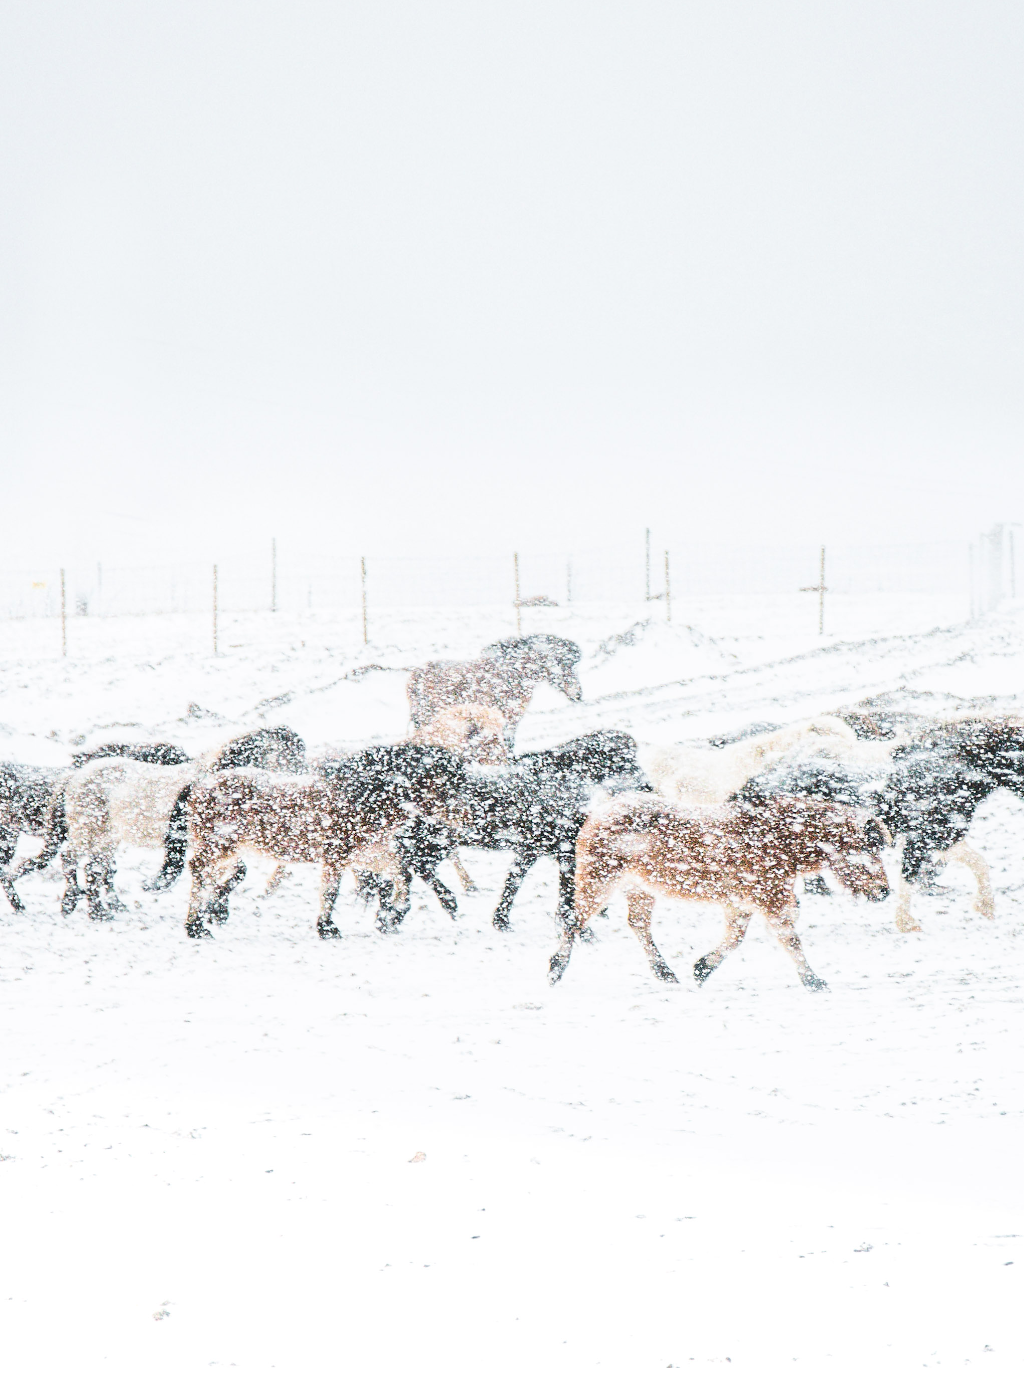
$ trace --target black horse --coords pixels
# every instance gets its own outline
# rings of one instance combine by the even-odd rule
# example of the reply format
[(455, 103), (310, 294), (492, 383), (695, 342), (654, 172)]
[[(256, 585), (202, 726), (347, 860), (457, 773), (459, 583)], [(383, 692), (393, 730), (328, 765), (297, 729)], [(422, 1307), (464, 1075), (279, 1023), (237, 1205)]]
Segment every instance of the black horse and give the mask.
[[(496, 929), (508, 930), (512, 904), (528, 872), (543, 855), (553, 857), (559, 872), (558, 918), (564, 926), (574, 922), (575, 847), (596, 787), (614, 793), (630, 790), (653, 791), (638, 762), (636, 741), (626, 732), (600, 730), (547, 750), (518, 756), (507, 769), (490, 772), (467, 771), (453, 839), (460, 846), (515, 853), (492, 921)], [(451, 852), (437, 842), (433, 847), (419, 839), (419, 829), (414, 826), (408, 831), (417, 864), (404, 860), (407, 881), (418, 874), (436, 888), (436, 869)], [(359, 879), (364, 894), (382, 891), (379, 883), (366, 876)]]
[[(907, 889), (900, 901), (902, 913), (909, 913), (908, 899), (910, 886), (927, 886), (936, 854), (947, 854), (958, 849), (980, 804), (999, 787), (1024, 797), (1024, 782), (1012, 749), (1000, 749), (987, 741), (974, 752), (977, 764), (954, 756), (972, 753), (966, 743), (955, 746), (947, 742), (933, 749), (902, 748), (892, 770), (880, 778), (858, 769), (823, 763), (779, 767), (756, 775), (731, 797), (737, 801), (753, 802), (793, 794), (867, 808), (878, 816), (893, 838), (902, 837), (901, 875)], [(973, 853), (972, 867), (978, 877), (980, 891), (984, 863)], [(805, 889), (820, 893), (823, 887), (805, 882)]]

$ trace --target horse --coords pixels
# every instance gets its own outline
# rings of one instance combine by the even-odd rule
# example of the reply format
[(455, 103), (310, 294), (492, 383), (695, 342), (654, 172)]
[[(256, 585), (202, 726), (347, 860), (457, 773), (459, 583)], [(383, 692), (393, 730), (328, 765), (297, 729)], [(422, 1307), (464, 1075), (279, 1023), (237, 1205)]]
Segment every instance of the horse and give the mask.
[[(558, 919), (564, 924), (573, 921), (576, 840), (596, 790), (650, 789), (638, 763), (636, 741), (626, 732), (600, 730), (550, 749), (517, 756), (507, 769), (495, 772), (468, 771), (456, 812), (454, 840), (459, 847), (476, 847), (516, 854), (491, 921), (497, 930), (509, 930), (512, 904), (525, 877), (541, 856), (551, 856), (557, 864), (559, 877)], [(454, 851), (419, 849), (419, 866), (433, 874), (445, 858), (451, 861), (465, 890), (475, 889)], [(380, 888), (364, 878), (363, 892)], [(402, 872), (407, 884), (412, 878), (408, 863)]]
[(582, 657), (580, 647), (571, 641), (552, 635), (533, 635), (503, 640), (484, 648), (476, 661), (434, 661), (412, 671), (407, 685), (412, 724), (416, 729), (424, 726), (447, 707), (469, 704), (478, 704), (496, 708), (506, 720), (510, 744), (537, 685), (548, 682), (573, 702), (582, 701), (582, 690), (575, 670)]
[[(878, 855), (884, 839), (878, 823), (849, 810), (805, 799), (790, 798), (756, 807), (737, 803), (712, 809), (687, 809), (654, 795), (620, 795), (588, 818), (577, 842), (576, 919), (580, 927), (605, 906), (616, 889), (626, 887), (629, 923), (642, 945), (655, 978), (670, 984), (679, 981), (656, 947), (650, 931), (655, 892), (674, 898), (724, 905), (727, 933), (721, 945), (697, 961), (692, 972), (699, 986), (742, 941), (753, 913), (759, 910), (796, 966), (800, 980), (808, 990), (819, 991), (828, 985), (810, 969), (795, 929), (798, 910), (794, 887), (797, 875), (828, 865), (842, 884), (855, 894), (878, 902), (890, 893), (884, 867)], [(568, 964), (577, 930), (569, 924), (549, 965), (550, 980), (559, 982)]]
[[(12, 907), (20, 911), (24, 907), (13, 887), (13, 882), (3, 874), (15, 853), (20, 832), (41, 838), (46, 836), (51, 802), (70, 773), (69, 767), (37, 767), (5, 762), (0, 765), (0, 876)], [(88, 762), (114, 755), (149, 763), (164, 765), (182, 764), (188, 760), (186, 752), (179, 747), (165, 743), (143, 744), (111, 743), (87, 752), (76, 752), (72, 758), (72, 768), (80, 768)]]
[(717, 747), (680, 746), (640, 747), (640, 761), (657, 793), (683, 804), (718, 805), (762, 768), (798, 751), (805, 756), (839, 757), (853, 760), (858, 758), (856, 737), (845, 723), (835, 717), (822, 716)]
[[(294, 772), (305, 768), (305, 744), (295, 732), (285, 727), (260, 729), (232, 739), (193, 762), (159, 764), (122, 757), (95, 758), (77, 769), (62, 772), (51, 797), (45, 828), (46, 844), (38, 857), (24, 860), (2, 878), (9, 897), (15, 880), (46, 865), (61, 850), (66, 884), (62, 900), (62, 913), (70, 914), (84, 894), (91, 919), (109, 919), (123, 907), (113, 883), (115, 851), (120, 844), (165, 851), (165, 867), (145, 889), (160, 890), (173, 882), (178, 872), (167, 875), (168, 841), (171, 817), (179, 798), (202, 773), (243, 767), (247, 763)], [(82, 865), (85, 887), (79, 885), (77, 870)], [(183, 862), (184, 846), (173, 848)]]
[(362, 869), (386, 879), (395, 889), (390, 901), (382, 901), (377, 927), (391, 929), (405, 909), (403, 869), (395, 839), (413, 818), (448, 822), (465, 775), (465, 762), (459, 754), (440, 747), (396, 745), (372, 748), (326, 764), (319, 775), (284, 776), (258, 771), (229, 770), (196, 781), (188, 797), (188, 828), (192, 851), (189, 861), (192, 884), (185, 929), (191, 938), (210, 937), (209, 921), (226, 919), (229, 892), (247, 873), (240, 854), (249, 851), (273, 857), (279, 862), (310, 862), (322, 864), (320, 904), (316, 927), (321, 938), (341, 937), (332, 916), (342, 874), (346, 868)]
[[(1000, 758), (998, 742), (985, 742), (976, 750), (979, 766), (954, 758), (949, 746), (932, 749), (899, 748), (892, 770), (881, 780), (867, 778), (863, 771), (837, 765), (807, 764), (766, 772), (751, 780), (734, 795), (736, 801), (755, 802), (796, 795), (868, 810), (879, 818), (893, 840), (901, 840), (895, 923), (899, 932), (918, 932), (921, 927), (911, 911), (912, 890), (926, 881), (930, 863), (960, 861), (976, 878), (976, 894), (972, 908), (988, 920), (994, 918), (995, 909), (990, 877), (984, 858), (965, 841), (969, 825), (982, 801), (1000, 786), (1024, 798), (1024, 779), (1010, 749)], [(963, 753), (971, 748), (962, 742), (956, 749)]]

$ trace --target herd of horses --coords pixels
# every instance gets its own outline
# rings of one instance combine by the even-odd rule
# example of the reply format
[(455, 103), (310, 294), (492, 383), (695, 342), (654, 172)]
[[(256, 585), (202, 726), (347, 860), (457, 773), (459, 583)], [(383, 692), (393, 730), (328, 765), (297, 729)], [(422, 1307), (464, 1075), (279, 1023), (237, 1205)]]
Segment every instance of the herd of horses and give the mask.
[[(105, 745), (75, 755), (70, 768), (0, 764), (0, 882), (14, 911), (24, 910), (16, 882), (61, 857), (64, 915), (83, 901), (92, 919), (108, 920), (125, 908), (115, 891), (116, 857), (121, 846), (160, 851), (163, 864), (145, 888), (156, 894), (191, 872), (185, 931), (200, 940), (229, 917), (231, 891), (246, 877), (245, 855), (257, 854), (277, 862), (267, 890), (275, 888), (291, 863), (316, 863), (322, 870), (316, 927), (321, 938), (339, 937), (333, 914), (342, 876), (351, 871), (382, 932), (396, 931), (409, 909), (411, 884), (419, 877), (454, 917), (458, 900), (438, 870), (449, 861), (464, 891), (475, 889), (458, 855), (461, 848), (484, 848), (513, 854), (492, 924), (507, 931), (515, 896), (532, 866), (544, 856), (557, 863), (559, 941), (548, 970), (553, 983), (565, 972), (576, 940), (594, 938), (591, 924), (619, 889), (627, 896), (628, 919), (658, 980), (677, 981), (650, 935), (657, 896), (722, 905), (724, 940), (693, 965), (699, 984), (741, 943), (753, 914), (761, 913), (810, 991), (827, 986), (809, 967), (796, 931), (800, 894), (831, 894), (830, 883), (874, 902), (896, 891), (896, 928), (919, 930), (910, 905), (914, 888), (931, 889), (943, 862), (958, 859), (975, 874), (977, 911), (991, 919), (994, 909), (988, 867), (965, 838), (979, 804), (999, 787), (1024, 798), (1024, 721), (1008, 715), (942, 720), (851, 710), (698, 745), (640, 746), (628, 732), (600, 730), (544, 751), (515, 754), (515, 732), (538, 684), (548, 683), (574, 702), (582, 701), (579, 646), (553, 635), (535, 635), (492, 644), (470, 662), (433, 662), (413, 671), (408, 684), (412, 733), (402, 740), (310, 760), (302, 738), (285, 726), (250, 731), (195, 759), (171, 744)], [(43, 840), (38, 854), (15, 859), (21, 833)], [(891, 886), (882, 855), (891, 845), (898, 855)]]

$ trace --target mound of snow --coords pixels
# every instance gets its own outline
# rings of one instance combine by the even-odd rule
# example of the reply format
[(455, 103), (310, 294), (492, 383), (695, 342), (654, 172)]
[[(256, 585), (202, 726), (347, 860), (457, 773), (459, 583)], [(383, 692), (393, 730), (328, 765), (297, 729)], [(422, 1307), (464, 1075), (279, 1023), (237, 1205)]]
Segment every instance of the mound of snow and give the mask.
[(602, 641), (591, 656), (584, 661), (580, 670), (584, 693), (588, 699), (655, 686), (710, 673), (730, 671), (739, 665), (736, 657), (708, 635), (689, 625), (671, 625), (663, 621), (644, 619), (629, 627), (626, 631)]

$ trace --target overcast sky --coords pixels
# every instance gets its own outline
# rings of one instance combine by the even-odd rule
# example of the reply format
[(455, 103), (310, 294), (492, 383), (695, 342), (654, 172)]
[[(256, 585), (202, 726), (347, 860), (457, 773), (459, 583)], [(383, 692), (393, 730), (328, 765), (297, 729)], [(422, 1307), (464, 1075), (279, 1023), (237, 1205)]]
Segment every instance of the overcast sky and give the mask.
[(993, 521), (1024, 516), (1022, 232), (1024, 8), (990, 0), (771, 0), (330, 1), (6, 0), (0, 13), (0, 295), (4, 556), (146, 556), (183, 549), (203, 555), (275, 533), (346, 551), (466, 551), (604, 543), (649, 521), (665, 535), (828, 540), (964, 537)]

